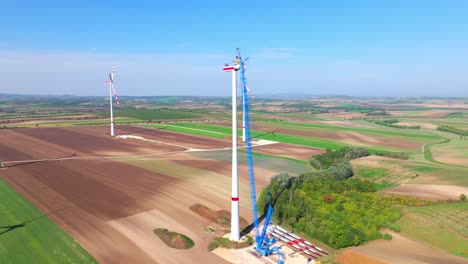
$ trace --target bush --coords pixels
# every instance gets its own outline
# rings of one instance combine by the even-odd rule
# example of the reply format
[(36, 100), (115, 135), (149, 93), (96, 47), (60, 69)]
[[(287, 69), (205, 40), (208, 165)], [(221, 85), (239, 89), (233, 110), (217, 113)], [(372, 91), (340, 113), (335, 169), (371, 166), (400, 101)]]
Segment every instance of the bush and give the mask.
[(459, 197), (461, 201), (466, 201), (467, 199), (467, 194), (466, 196), (463, 192), (462, 195), (461, 193)]
[(354, 174), (351, 164), (347, 161), (345, 161), (340, 163), (335, 166), (332, 166), (330, 167), (326, 170), (329, 174), (334, 175), (335, 178), (340, 180), (345, 179), (347, 179), (353, 176)]
[(400, 227), (397, 225), (393, 223), (389, 223), (388, 225), (387, 223), (387, 227), (395, 232), (399, 233), (400, 231)]
[(318, 170), (318, 168), (319, 170), (322, 166), (321, 162), (316, 159), (312, 157), (312, 158), (309, 159), (309, 165), (314, 168)]
[(384, 234), (383, 237), (384, 240), (392, 240), (392, 236), (389, 234)]
[(370, 155), (369, 151), (365, 148), (359, 147), (353, 147), (349, 149), (348, 149), (345, 154), (345, 159), (350, 160), (362, 157), (368, 156)]

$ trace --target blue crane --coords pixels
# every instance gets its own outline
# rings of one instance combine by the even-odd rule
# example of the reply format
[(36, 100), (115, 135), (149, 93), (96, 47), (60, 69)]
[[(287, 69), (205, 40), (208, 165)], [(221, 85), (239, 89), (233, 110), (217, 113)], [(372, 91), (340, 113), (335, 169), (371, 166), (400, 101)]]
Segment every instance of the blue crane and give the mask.
[(240, 63), (240, 78), (242, 90), (244, 115), (245, 129), (245, 139), (247, 156), (250, 190), (250, 194), (252, 205), (253, 221), (255, 236), (255, 250), (262, 256), (266, 256), (274, 254), (278, 255), (278, 264), (284, 264), (283, 256), (278, 247), (272, 247), (276, 240), (273, 238), (269, 239), (266, 235), (267, 231), (273, 212), (273, 208), (270, 203), (270, 196), (268, 193), (267, 196), (268, 208), (261, 234), (259, 231), (259, 223), (257, 205), (254, 170), (251, 139), (250, 123), (249, 112), (247, 88), (247, 84), (245, 76), (245, 62), (240, 54), (240, 50), (237, 48), (237, 59)]

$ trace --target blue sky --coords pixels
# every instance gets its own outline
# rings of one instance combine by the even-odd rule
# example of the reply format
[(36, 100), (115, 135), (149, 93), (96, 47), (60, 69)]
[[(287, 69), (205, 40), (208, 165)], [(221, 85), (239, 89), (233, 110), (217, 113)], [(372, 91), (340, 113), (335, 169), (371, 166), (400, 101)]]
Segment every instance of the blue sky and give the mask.
[(468, 96), (468, 1), (282, 1), (219, 1), (80, 1), (13, 1), (1, 4), (0, 17), (0, 93), (66, 94), (85, 95), (106, 95), (105, 79), (113, 64), (117, 66), (116, 87), (121, 95), (229, 95), (230, 76), (220, 70), (223, 64), (232, 60), (236, 47), (240, 47), (244, 55), (251, 57), (247, 75), (250, 86), (257, 94), (291, 93), (359, 95), (372, 96)]

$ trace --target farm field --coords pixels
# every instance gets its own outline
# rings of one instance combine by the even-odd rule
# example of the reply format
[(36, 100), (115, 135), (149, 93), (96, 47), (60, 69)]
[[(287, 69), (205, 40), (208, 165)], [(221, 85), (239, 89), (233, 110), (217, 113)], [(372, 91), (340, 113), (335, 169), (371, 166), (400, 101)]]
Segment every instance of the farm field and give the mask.
[(2, 202), (0, 204), (0, 263), (63, 263), (67, 262), (78, 263), (98, 263), (87, 252), (64, 231), (50, 220), (49, 216), (59, 213), (67, 208), (59, 208), (55, 211), (41, 212), (23, 197), (12, 189), (7, 183), (0, 179), (0, 198)]
[[(252, 138), (258, 138), (285, 143), (300, 145), (319, 148), (325, 148), (338, 149), (345, 145), (336, 143), (331, 140), (302, 136), (292, 135), (281, 133), (271, 133), (271, 131), (260, 131), (256, 130), (251, 132), (252, 134)], [(212, 134), (213, 132), (222, 133), (228, 137), (230, 137), (231, 133), (231, 129), (226, 126), (217, 125), (202, 123), (177, 123), (177, 131), (192, 134), (201, 134), (196, 130), (204, 130), (204, 132), (208, 131)], [(241, 128), (237, 130), (238, 135), (241, 135), (242, 131)], [(164, 127), (164, 129), (172, 130), (173, 126), (168, 127)]]
[(413, 208), (409, 208), (408, 211), (403, 218), (397, 221), (402, 233), (412, 238), (427, 244), (443, 249), (452, 254), (464, 257), (468, 257), (468, 223), (465, 221), (468, 216), (468, 203), (459, 203), (457, 204), (445, 204)]
[(377, 190), (380, 190), (400, 185), (409, 182), (412, 178), (417, 177), (418, 173), (417, 171), (409, 169), (399, 165), (399, 162), (393, 159), (382, 157), (375, 156), (366, 157), (357, 159), (351, 162), (355, 173), (355, 177), (369, 180), (376, 185)]
[[(207, 190), (200, 184), (108, 159), (86, 160), (76, 160), (38, 162), (8, 167), (1, 172), (1, 177), (43, 211), (53, 211), (64, 207), (68, 208), (50, 217), (68, 232), (99, 262), (151, 263), (156, 262), (167, 263), (169, 258), (176, 261), (202, 256), (210, 263), (223, 263), (223, 261), (206, 250), (210, 237), (203, 229), (209, 222), (190, 211), (189, 207), (195, 203), (200, 203), (215, 209), (230, 207), (230, 192), (226, 193), (224, 199), (220, 199), (221, 194), (215, 190)], [(104, 135), (107, 127), (81, 127), (77, 129), (66, 128), (62, 129), (35, 129), (1, 130), (2, 137), (16, 137), (17, 141), (7, 140), (0, 145), (3, 160), (22, 160), (26, 159), (68, 157), (74, 153), (79, 157), (94, 155), (133, 155), (137, 153), (142, 155), (155, 154), (176, 150), (183, 152), (185, 148), (164, 144), (150, 144), (136, 140), (130, 139), (112, 139)], [(182, 252), (173, 251), (167, 255), (160, 253), (170, 251), (155, 235), (136, 241), (132, 235), (139, 232), (145, 233), (144, 229), (149, 228), (149, 234), (154, 228), (174, 226), (176, 230), (189, 236), (195, 241), (195, 246), (190, 250)], [(187, 143), (189, 147), (200, 147), (202, 140), (194, 140), (192, 135), (185, 143), (178, 134), (171, 135), (179, 144)], [(151, 225), (142, 225), (140, 229), (132, 229), (131, 234), (125, 230), (136, 221), (145, 221), (149, 217)], [(224, 144), (211, 140), (205, 145), (209, 147)], [(230, 178), (228, 174), (220, 187), (229, 186)], [(150, 249), (145, 246), (148, 238), (152, 241)], [(164, 137), (156, 133), (156, 137), (161, 141)], [(190, 146), (190, 138), (197, 143)], [(135, 128), (123, 126), (130, 131)], [(155, 213), (159, 216), (155, 218), (150, 216)], [(244, 207), (243, 213), (250, 212)], [(125, 131), (117, 130), (119, 134)], [(128, 249), (123, 252), (120, 248)], [(59, 133), (60, 137), (53, 133)]]
[(457, 200), (460, 193), (468, 193), (468, 180), (466, 176), (468, 172), (468, 168), (447, 166), (435, 163), (420, 162), (416, 162), (412, 160), (401, 160), (383, 157), (372, 156), (356, 159), (351, 162), (356, 177), (369, 180), (375, 184), (377, 189), (389, 193), (394, 193), (404, 195), (410, 195), (424, 199), (437, 200), (445, 200), (450, 199)]
[(195, 119), (203, 117), (204, 115), (198, 113), (180, 110), (170, 109), (165, 109), (167, 110), (161, 109), (132, 109), (130, 110), (120, 110), (115, 112), (116, 116), (118, 116), (136, 119), (144, 120), (148, 121), (149, 120), (159, 121), (158, 120), (189, 119)]
[(295, 123), (293, 124), (280, 122), (276, 123), (261, 123), (257, 124), (257, 129), (264, 131), (275, 129), (280, 133), (303, 137), (309, 137), (332, 141), (346, 145), (354, 145), (367, 147), (374, 150), (398, 151), (405, 150), (403, 151), (415, 152), (420, 151), (422, 144), (429, 142), (434, 142), (435, 137), (431, 136), (421, 135), (421, 136), (413, 134), (398, 133), (380, 134), (383, 130), (378, 133), (369, 133), (367, 129), (349, 127), (345, 127), (317, 124), (307, 124)]
[(431, 146), (431, 150), (434, 160), (448, 164), (463, 166), (468, 166), (468, 140), (462, 140), (452, 139), (451, 141), (443, 144), (438, 144)]
[[(188, 209), (197, 202), (214, 210), (230, 209), (231, 163), (231, 131), (228, 114), (213, 105), (214, 112), (199, 111), (195, 102), (186, 109), (173, 108), (171, 99), (165, 103), (168, 109), (160, 109), (152, 103), (136, 104), (139, 108), (127, 108), (116, 111), (116, 138), (109, 137), (108, 122), (101, 113), (90, 119), (62, 120), (58, 113), (10, 125), (28, 128), (1, 129), (0, 157), (1, 161), (31, 160), (23, 164), (5, 163), (8, 167), (0, 171), (0, 177), (40, 210), (43, 214), (64, 208), (48, 217), (65, 231), (99, 262), (178, 263), (201, 256), (209, 263), (226, 263), (223, 259), (208, 251), (207, 247), (214, 236), (204, 229), (213, 223)], [(347, 108), (326, 113), (321, 110), (314, 114), (302, 113), (256, 111), (254, 118), (253, 145), (257, 192), (267, 186), (272, 176), (282, 173), (296, 176), (312, 169), (306, 163), (311, 156), (323, 153), (325, 148), (338, 149), (344, 146), (363, 146), (374, 152), (408, 153), (408, 160), (371, 156), (351, 161), (355, 177), (370, 180), (380, 192), (407, 195), (433, 200), (457, 200), (460, 193), (468, 193), (468, 168), (463, 161), (466, 147), (458, 135), (435, 129), (440, 123), (463, 129), (464, 116), (456, 113), (461, 110), (441, 109), (424, 113), (427, 109), (400, 110), (396, 106), (389, 112), (396, 115), (381, 119), (397, 118), (404, 125), (422, 125), (421, 129), (393, 128), (376, 124), (366, 115), (372, 108), (353, 108), (352, 104), (345, 103)], [(430, 228), (425, 218), (434, 219), (411, 209), (401, 220), (401, 228), (412, 229), (414, 233), (395, 234), (392, 241), (375, 241), (363, 246), (351, 249), (348, 258), (368, 259), (362, 255), (381, 261), (390, 261), (391, 253), (384, 252), (386, 242), (402, 251), (401, 261), (413, 260), (423, 263), (426, 259), (406, 248), (428, 252), (436, 246), (435, 260), (461, 260), (449, 254), (458, 254), (465, 249), (440, 246), (450, 238), (440, 230), (430, 230), (444, 239), (429, 245), (415, 238)], [(164, 228), (187, 235), (196, 243), (192, 249), (182, 251), (169, 248), (152, 232), (156, 228)], [(238, 127), (240, 193), (241, 197), (249, 197), (248, 171), (244, 144), (240, 139), (242, 129)], [(241, 216), (249, 220), (251, 216), (251, 199), (243, 198), (240, 202)], [(292, 101), (284, 105), (271, 103), (277, 111), (294, 109)], [(117, 250), (115, 244), (129, 249), (123, 252)], [(343, 102), (329, 105), (339, 108)], [(420, 230), (410, 227), (419, 223)], [(44, 158), (53, 160), (35, 161)]]
[(464, 167), (444, 165), (445, 164), (429, 163), (416, 162), (408, 166), (421, 172), (419, 177), (413, 178), (409, 183), (416, 184), (424, 184), (428, 185), (432, 184), (437, 185), (454, 185), (459, 186), (468, 187), (468, 180), (466, 176), (468, 172), (468, 168)]
[[(312, 147), (338, 149), (343, 146), (348, 145), (358, 145), (368, 147), (373, 150), (397, 151), (420, 152), (423, 144), (430, 143), (434, 143), (441, 140), (438, 136), (428, 134), (420, 133), (387, 132), (382, 130), (371, 135), (364, 129), (366, 132), (360, 133), (360, 128), (354, 128), (334, 126), (320, 124), (295, 125), (291, 125), (280, 123), (272, 123), (259, 122), (254, 126), (256, 131), (252, 132), (254, 138), (258, 138), (286, 143), (302, 145)], [(229, 136), (231, 132), (229, 127), (229, 123), (218, 123), (214, 124), (202, 123), (178, 123), (170, 126), (160, 125), (151, 125), (154, 127), (194, 134), (205, 135), (215, 137)], [(239, 128), (238, 133), (242, 133)], [(320, 128), (314, 128), (316, 125)]]
[(388, 233), (392, 236), (392, 240), (388, 241), (384, 240), (378, 240), (370, 242), (362, 246), (351, 248), (349, 249), (353, 251), (387, 263), (401, 263), (424, 264), (434, 264), (445, 263), (462, 264), (466, 263), (466, 259), (462, 257), (452, 255), (442, 250), (409, 238), (399, 233), (388, 231)]
[[(206, 151), (198, 151), (199, 149), (226, 148), (231, 145), (227, 141), (148, 128), (119, 125), (116, 130), (118, 135), (143, 136), (147, 141), (136, 138), (111, 138), (106, 135), (108, 126), (14, 129), (0, 130), (0, 134), (4, 140), (0, 145), (1, 157), (7, 167), (0, 171), (0, 176), (44, 213), (65, 208), (49, 217), (78, 241), (98, 262), (161, 263), (182, 262), (187, 259), (203, 256), (207, 263), (223, 263), (222, 259), (206, 250), (212, 236), (203, 230), (210, 222), (189, 210), (190, 205), (199, 203), (214, 209), (230, 209), (230, 150)], [(262, 156), (255, 158), (266, 164), (277, 164), (268, 169), (256, 168), (258, 188), (268, 184), (270, 176), (283, 172), (300, 173), (309, 169), (304, 163), (282, 158)], [(181, 252), (175, 249), (170, 249), (152, 233), (152, 229), (170, 227), (176, 231), (185, 234), (196, 242), (192, 249)], [(245, 154), (239, 152), (240, 197), (248, 197), (249, 192)], [(241, 199), (241, 216), (250, 219), (250, 199)], [(59, 160), (38, 162), (34, 161), (14, 164), (4, 161), (45, 159), (46, 158)], [(120, 248), (128, 248), (123, 252)]]

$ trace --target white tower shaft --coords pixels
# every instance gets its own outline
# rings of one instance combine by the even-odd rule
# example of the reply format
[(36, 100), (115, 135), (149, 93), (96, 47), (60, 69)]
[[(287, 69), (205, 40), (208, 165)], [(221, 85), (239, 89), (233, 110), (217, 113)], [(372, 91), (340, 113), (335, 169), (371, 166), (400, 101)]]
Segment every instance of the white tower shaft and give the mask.
[(231, 240), (235, 241), (239, 241), (240, 237), (239, 216), (239, 198), (238, 175), (237, 150), (237, 86), (237, 71), (233, 69), (232, 74), (232, 184), (231, 223)]
[(113, 107), (112, 88), (112, 79), (109, 83), (109, 92), (110, 98), (109, 96), (110, 104), (110, 115), (111, 131), (111, 136), (114, 136), (114, 128), (113, 111)]

